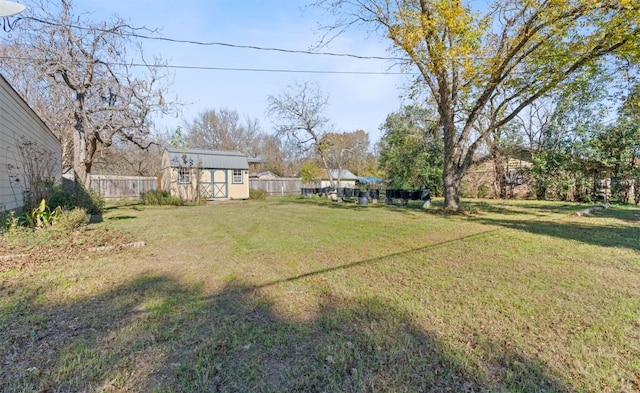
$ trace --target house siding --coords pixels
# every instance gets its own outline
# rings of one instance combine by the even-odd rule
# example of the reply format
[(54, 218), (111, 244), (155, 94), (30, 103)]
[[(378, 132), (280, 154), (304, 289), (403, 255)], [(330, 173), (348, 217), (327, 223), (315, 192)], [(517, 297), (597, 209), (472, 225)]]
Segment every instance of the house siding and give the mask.
[(24, 193), (29, 187), (21, 169), (22, 164), (20, 159), (19, 146), (24, 142), (36, 142), (39, 149), (43, 149), (50, 153), (55, 161), (54, 179), (58, 182), (62, 175), (61, 162), (62, 149), (59, 141), (44, 123), (0, 74), (0, 211), (20, 209), (23, 205)]

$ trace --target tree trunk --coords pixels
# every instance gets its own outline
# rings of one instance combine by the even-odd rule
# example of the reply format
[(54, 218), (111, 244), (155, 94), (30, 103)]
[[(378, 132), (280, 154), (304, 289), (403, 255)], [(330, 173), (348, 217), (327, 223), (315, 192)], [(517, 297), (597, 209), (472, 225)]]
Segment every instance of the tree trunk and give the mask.
[(505, 161), (503, 156), (498, 147), (494, 147), (492, 153), (495, 174), (494, 181), (494, 190), (496, 197), (504, 199), (508, 198), (506, 184), (505, 180), (507, 175), (505, 167)]
[(462, 175), (462, 171), (457, 168), (447, 165), (445, 166), (442, 177), (443, 177), (444, 191), (444, 209), (457, 210), (460, 208), (460, 194)]
[(73, 167), (76, 177), (83, 185), (88, 186), (90, 168), (88, 171), (85, 164), (86, 154), (86, 142), (83, 136), (79, 130), (75, 129), (73, 135), (73, 149), (74, 153), (73, 158)]
[(329, 178), (330, 186), (331, 190), (335, 190), (336, 188), (335, 182), (333, 177), (331, 173), (331, 169), (328, 166), (328, 164), (324, 154), (324, 151), (322, 149), (318, 148), (318, 150), (321, 160)]
[(444, 189), (444, 209), (457, 210), (460, 208), (460, 199), (461, 179), (465, 169), (457, 163), (461, 162), (461, 151), (456, 141), (456, 131), (452, 105), (439, 107), (440, 119), (443, 132), (444, 151), (443, 168), (442, 176)]

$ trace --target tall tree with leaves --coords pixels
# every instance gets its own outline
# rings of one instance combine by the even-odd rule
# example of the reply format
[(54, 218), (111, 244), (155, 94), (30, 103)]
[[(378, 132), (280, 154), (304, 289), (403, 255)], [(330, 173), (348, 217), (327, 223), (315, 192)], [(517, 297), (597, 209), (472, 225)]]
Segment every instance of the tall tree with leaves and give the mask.
[(618, 117), (615, 123), (598, 131), (589, 142), (594, 157), (600, 162), (602, 166), (608, 168), (611, 175), (611, 182), (612, 196), (623, 202), (628, 202), (631, 186), (640, 180), (640, 85), (635, 85), (630, 89), (629, 93), (624, 99), (618, 113)]
[(442, 158), (443, 148), (442, 139), (439, 132), (437, 116), (431, 111), (416, 106), (410, 105), (397, 112), (391, 113), (380, 128), (384, 133), (379, 143), (379, 163), (385, 172), (385, 176), (392, 181), (391, 187), (408, 188), (417, 188), (427, 186), (436, 192), (442, 189)]
[[(13, 34), (14, 39), (3, 50), (3, 56), (11, 56), (3, 65), (15, 71), (8, 73), (15, 77), (10, 80), (20, 86), (19, 76), (27, 77), (29, 85), (37, 89), (37, 94), (45, 96), (55, 110), (39, 114), (65, 144), (69, 136), (73, 143), (73, 166), (78, 178), (86, 184), (96, 155), (102, 147), (108, 147), (120, 142), (132, 143), (143, 149), (149, 146), (148, 138), (152, 124), (153, 113), (170, 111), (172, 105), (164, 99), (167, 92), (166, 76), (158, 66), (164, 64), (158, 59), (149, 62), (134, 39), (136, 33), (143, 29), (133, 27), (120, 17), (114, 16), (106, 21), (95, 23), (89, 20), (87, 15), (74, 16), (72, 0), (61, 0), (56, 4), (34, 0), (32, 6), (28, 7), (29, 13), (16, 27)], [(65, 121), (48, 117), (53, 113), (63, 113)]]
[(355, 24), (367, 24), (391, 40), (392, 46), (401, 56), (400, 60), (419, 72), (418, 84), (423, 87), (437, 107), (444, 144), (443, 183), (446, 208), (459, 208), (461, 182), (466, 170), (474, 162), (475, 154), (491, 134), (503, 127), (538, 99), (557, 89), (568, 89), (577, 75), (600, 72), (608, 56), (623, 51), (639, 51), (639, 2), (635, 0), (607, 0), (603, 1), (581, 0), (560, 1), (538, 0), (516, 0), (496, 1), (481, 14), (459, 0), (320, 0), (315, 3), (335, 13), (336, 21), (329, 29), (338, 33)]
[[(523, 111), (517, 121), (527, 135), (533, 154), (533, 166), (530, 172), (532, 189), (538, 199), (588, 200), (594, 192), (595, 182), (599, 177), (603, 168), (602, 160), (597, 157), (593, 148), (589, 146), (589, 141), (603, 129), (602, 119), (606, 116), (608, 108), (602, 104), (606, 97), (605, 82), (592, 80), (585, 80), (571, 92), (556, 95), (542, 100)], [(538, 105), (542, 103), (546, 104), (546, 109)]]

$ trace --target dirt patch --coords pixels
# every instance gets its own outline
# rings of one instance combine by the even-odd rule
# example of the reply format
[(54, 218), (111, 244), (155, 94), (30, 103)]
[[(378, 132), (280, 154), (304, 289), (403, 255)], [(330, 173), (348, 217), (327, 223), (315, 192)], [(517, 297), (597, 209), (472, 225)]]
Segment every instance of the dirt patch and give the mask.
[(58, 264), (70, 260), (81, 258), (88, 258), (97, 253), (104, 252), (117, 252), (122, 249), (122, 245), (130, 244), (135, 240), (129, 235), (119, 231), (102, 228), (94, 228), (90, 226), (64, 233), (53, 230), (48, 231), (22, 231), (12, 234), (6, 234), (0, 238), (0, 272), (16, 269), (23, 269), (28, 266)]

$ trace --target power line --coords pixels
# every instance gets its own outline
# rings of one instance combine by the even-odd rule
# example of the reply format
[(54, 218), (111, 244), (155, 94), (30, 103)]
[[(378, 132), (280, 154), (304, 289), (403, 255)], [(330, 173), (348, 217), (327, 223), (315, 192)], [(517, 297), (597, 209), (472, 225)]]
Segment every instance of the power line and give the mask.
[[(128, 63), (114, 62), (103, 62), (106, 64), (115, 66), (130, 67), (164, 68), (171, 69), (209, 70), (218, 71), (253, 72), (276, 73), (299, 73), (316, 74), (371, 75), (414, 75), (414, 73), (407, 72), (357, 71), (337, 71), (315, 70), (276, 69), (260, 68), (225, 67), (181, 65), (161, 64)], [(0, 59), (6, 60), (28, 62), (42, 62), (42, 59), (20, 57), (0, 56)], [(80, 64), (80, 62), (67, 61), (68, 64)]]
[[(345, 57), (365, 60), (404, 61), (411, 60), (407, 58), (376, 56), (369, 56), (346, 53), (342, 53), (322, 51), (299, 50), (271, 47), (264, 47), (252, 45), (243, 45), (221, 42), (210, 42), (191, 40), (186, 40), (163, 37), (157, 37), (135, 33), (117, 33), (119, 34), (137, 38), (175, 43), (196, 45), (201, 46), (218, 46), (239, 49), (244, 49), (279, 52), (283, 53), (340, 57)], [(117, 34), (111, 31), (94, 27), (91, 28), (77, 25), (64, 25), (72, 28), (84, 30), (96, 30), (101, 32)], [(29, 19), (41, 23), (59, 27), (63, 25), (58, 23), (46, 21), (33, 17), (26, 17), (22, 19)]]
[[(246, 68), (228, 67), (195, 66), (175, 65), (156, 65), (156, 67), (163, 67), (177, 69), (213, 70), (222, 71), (260, 72), (283, 73), (296, 73), (319, 74), (335, 74), (358, 75), (413, 75), (413, 73), (403, 72), (387, 72), (365, 71), (337, 71), (315, 70), (303, 70), (281, 69)], [(144, 64), (129, 64), (135, 66), (148, 66)]]
[[(68, 25), (48, 21), (33, 17), (22, 18), (57, 27), (68, 27), (83, 30), (91, 30), (143, 39), (203, 46), (218, 46), (239, 49), (244, 49), (321, 56), (345, 57), (366, 60), (379, 60), (405, 62), (412, 62), (412, 59), (399, 57), (367, 56), (348, 53), (325, 52), (321, 51), (298, 50), (250, 45), (241, 45), (222, 42), (208, 42), (192, 40), (184, 40), (165, 37), (157, 37), (131, 32), (114, 32), (113, 30), (101, 29), (97, 27), (86, 27), (72, 24)], [(163, 64), (109, 63), (113, 65), (139, 67), (150, 67), (157, 68), (203, 70), (244, 72), (283, 73), (351, 75), (416, 75), (416, 72), (368, 71), (337, 71), (315, 70), (278, 69), (256, 68), (179, 65)], [(490, 59), (490, 57), (478, 56), (458, 57), (458, 60), (477, 60)], [(569, 54), (559, 56), (555, 55), (539, 56), (543, 58), (556, 58), (569, 56)], [(126, 26), (135, 31), (134, 27)], [(21, 59), (25, 60), (37, 60), (35, 59)], [(151, 29), (141, 28), (148, 31)]]
[[(414, 59), (407, 57), (368, 56), (349, 53), (345, 53), (322, 51), (299, 50), (273, 47), (265, 47), (253, 45), (244, 45), (213, 41), (211, 42), (192, 40), (187, 40), (164, 37), (157, 37), (131, 32), (115, 32), (111, 30), (103, 29), (94, 26), (88, 27), (73, 24), (65, 25), (58, 23), (48, 21), (33, 17), (25, 17), (21, 19), (27, 19), (52, 26), (61, 27), (68, 27), (81, 30), (93, 30), (105, 33), (114, 34), (142, 39), (203, 46), (218, 46), (239, 49), (246, 49), (262, 51), (270, 51), (284, 53), (320, 56), (343, 57), (365, 60), (376, 60), (406, 62), (413, 62)], [(490, 60), (494, 58), (490, 56), (473, 55), (469, 56), (444, 57), (452, 60)], [(564, 54), (542, 55), (536, 56), (540, 58), (554, 59), (571, 57), (570, 53)], [(628, 54), (631, 52), (621, 51), (620, 54)], [(148, 31), (152, 31), (150, 29), (142, 28)], [(19, 19), (13, 23), (18, 22)], [(131, 29), (135, 29), (129, 26)]]

